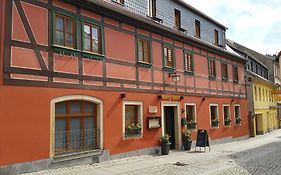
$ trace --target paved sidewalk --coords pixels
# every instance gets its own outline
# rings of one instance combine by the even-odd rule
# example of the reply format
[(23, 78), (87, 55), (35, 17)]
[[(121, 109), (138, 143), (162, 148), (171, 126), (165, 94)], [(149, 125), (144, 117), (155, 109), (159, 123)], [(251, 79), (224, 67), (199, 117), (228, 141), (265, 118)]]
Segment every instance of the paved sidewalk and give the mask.
[(281, 152), (279, 151), (281, 148), (281, 130), (275, 130), (273, 132), (243, 141), (233, 142), (211, 146), (211, 152), (194, 152), (194, 148), (190, 152), (182, 151), (171, 151), (168, 156), (148, 155), (115, 160), (89, 165), (85, 165), (69, 167), (66, 168), (52, 169), (34, 173), (26, 174), (27, 175), (97, 175), (112, 175), (116, 174), (137, 175), (150, 175), (165, 174), (169, 175), (190, 174), (217, 174), (221, 175), (230, 174), (280, 174), (281, 165), (274, 164), (274, 162), (281, 162)]

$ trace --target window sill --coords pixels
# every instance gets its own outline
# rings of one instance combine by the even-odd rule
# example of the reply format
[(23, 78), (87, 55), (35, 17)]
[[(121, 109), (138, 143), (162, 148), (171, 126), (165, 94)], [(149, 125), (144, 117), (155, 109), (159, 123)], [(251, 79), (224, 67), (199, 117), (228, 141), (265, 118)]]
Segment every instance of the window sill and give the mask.
[(58, 45), (52, 45), (53, 49), (55, 53), (70, 55), (75, 55), (79, 53), (79, 50), (72, 48), (67, 47)]
[(211, 129), (219, 129), (219, 126), (211, 126)]
[(163, 20), (155, 16), (151, 16), (147, 15), (148, 18), (149, 16), (149, 18), (162, 24), (163, 22)]
[(212, 80), (216, 80), (216, 76), (209, 76), (209, 79)]
[(226, 78), (222, 78), (222, 81), (227, 82), (228, 82), (228, 79)]
[(104, 60), (105, 56), (105, 55), (100, 54), (91, 52), (83, 51), (81, 53), (83, 57), (94, 60), (100, 61)]
[(124, 136), (123, 139), (126, 140), (134, 139), (138, 139), (143, 137), (143, 134), (135, 134), (137, 135), (132, 135)]
[(139, 61), (137, 63), (138, 66), (143, 68), (150, 69), (152, 66), (152, 64), (150, 63)]
[(124, 6), (125, 6), (124, 3), (116, 2), (118, 1), (110, 0), (113, 2), (119, 5)]
[(175, 68), (171, 67), (163, 67), (163, 71), (165, 71), (171, 73), (175, 72)]
[(185, 75), (192, 76), (194, 75), (194, 72), (189, 71), (185, 71)]

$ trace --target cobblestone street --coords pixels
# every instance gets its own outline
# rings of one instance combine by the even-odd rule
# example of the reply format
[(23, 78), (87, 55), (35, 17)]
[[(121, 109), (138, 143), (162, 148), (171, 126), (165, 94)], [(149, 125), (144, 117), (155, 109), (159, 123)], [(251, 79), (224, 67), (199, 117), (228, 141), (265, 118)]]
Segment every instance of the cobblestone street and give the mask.
[(154, 175), (161, 174), (161, 175), (165, 174), (169, 175), (174, 174), (176, 175), (181, 174), (217, 174), (221, 175), (236, 174), (271, 174), (269, 175), (277, 174), (281, 174), (281, 129), (270, 133), (243, 141), (226, 143), (225, 144), (211, 145), (211, 152), (195, 152), (193, 148), (190, 152), (178, 151), (172, 151), (168, 156), (148, 155), (104, 162), (96, 164), (70, 167), (43, 171), (29, 174), (27, 175), (73, 175), (77, 174), (82, 175), (88, 175), (92, 174), (99, 175), (124, 174), (128, 175), (149, 174)]

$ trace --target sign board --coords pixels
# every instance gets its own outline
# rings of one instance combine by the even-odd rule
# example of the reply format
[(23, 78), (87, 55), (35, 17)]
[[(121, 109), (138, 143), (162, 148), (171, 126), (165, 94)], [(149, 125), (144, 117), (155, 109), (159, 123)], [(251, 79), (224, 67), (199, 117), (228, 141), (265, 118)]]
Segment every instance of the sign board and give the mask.
[(148, 119), (148, 128), (151, 129), (156, 128), (160, 128), (161, 126), (161, 117), (160, 116), (158, 117), (150, 117), (146, 118)]
[(177, 95), (161, 95), (161, 99), (164, 101), (181, 101), (181, 97)]
[(157, 106), (149, 106), (149, 113), (154, 114), (152, 113), (157, 113)]
[(196, 147), (200, 147), (200, 151), (202, 146), (203, 148), (204, 146), (205, 150), (206, 152), (206, 147), (209, 147), (209, 151), (210, 151), (210, 147), (209, 142), (208, 133), (207, 131), (203, 129), (199, 129), (197, 133), (196, 145), (195, 150), (196, 152)]

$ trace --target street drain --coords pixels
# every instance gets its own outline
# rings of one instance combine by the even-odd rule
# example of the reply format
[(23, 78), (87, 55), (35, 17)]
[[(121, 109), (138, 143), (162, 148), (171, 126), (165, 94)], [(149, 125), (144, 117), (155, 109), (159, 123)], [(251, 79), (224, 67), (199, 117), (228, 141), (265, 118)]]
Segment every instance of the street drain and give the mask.
[(177, 162), (172, 165), (181, 166), (187, 166), (189, 164), (178, 162)]

